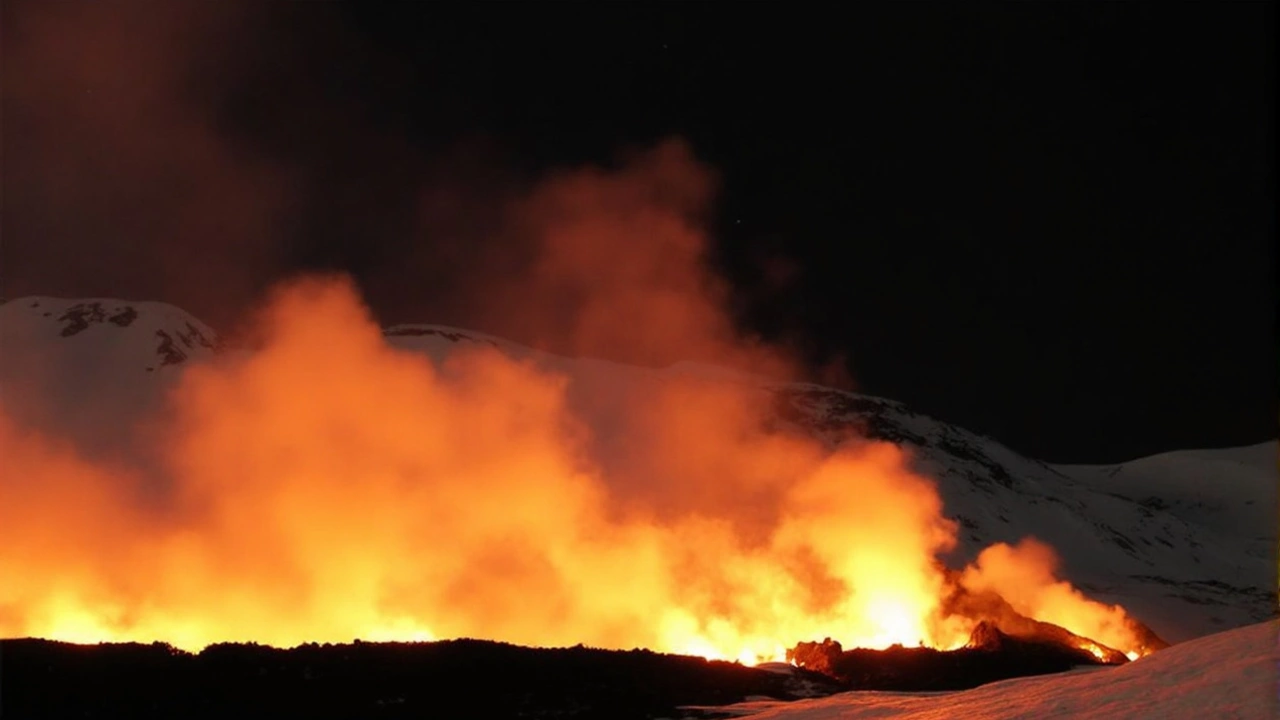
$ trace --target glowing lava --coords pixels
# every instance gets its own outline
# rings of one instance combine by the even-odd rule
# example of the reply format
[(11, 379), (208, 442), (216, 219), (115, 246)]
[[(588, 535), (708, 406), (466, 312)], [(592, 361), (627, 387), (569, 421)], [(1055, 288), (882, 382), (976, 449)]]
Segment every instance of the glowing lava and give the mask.
[[(311, 277), (278, 288), (259, 314), (256, 351), (185, 368), (161, 415), (147, 418), (146, 462), (88, 457), (70, 440), (35, 431), (39, 408), (0, 407), (0, 529), (0, 636), (34, 636), (76, 640), (162, 640), (190, 650), (218, 641), (252, 641), (280, 646), (365, 639), (488, 638), (535, 646), (641, 647), (745, 661), (779, 661), (797, 641), (836, 637), (848, 647), (962, 646), (977, 622), (941, 609), (955, 581), (936, 560), (956, 543), (934, 483), (914, 472), (901, 448), (854, 438), (834, 448), (798, 430), (777, 427), (772, 391), (757, 385), (674, 374), (624, 385), (569, 378), (478, 343), (461, 342), (444, 363), (391, 347), (347, 280)], [(623, 354), (660, 365), (695, 356), (776, 376), (791, 366), (777, 354), (739, 337), (725, 311), (726, 289), (701, 266), (707, 243), (698, 223), (711, 194), (711, 175), (673, 142), (612, 173), (593, 169), (550, 178), (510, 210), (510, 234), (526, 239), (532, 266), (482, 290), (500, 299), (500, 317), (584, 356)], [(1142, 652), (1123, 609), (1093, 603), (1056, 576), (1053, 554), (1041, 544), (990, 547), (958, 582), (999, 593), (1020, 612), (1124, 651)]]
[(1082, 648), (1088, 651), (1101, 661), (1106, 661), (1107, 657), (1106, 653), (1099, 647), (1095, 644), (1091, 643), (1085, 643)]
[[(71, 447), (22, 431), (0, 416), (0, 453), (6, 460), (0, 521), (12, 540), (0, 549), (0, 635), (77, 640), (164, 640), (188, 649), (219, 641), (253, 641), (284, 646), (321, 641), (482, 637), (540, 646), (642, 647), (750, 662), (779, 661), (797, 640), (832, 637), (854, 647), (963, 645), (975, 622), (939, 610), (948, 582), (935, 558), (955, 541), (933, 483), (909, 471), (903, 451), (887, 444), (854, 442), (831, 451), (804, 437), (763, 430), (766, 407), (736, 385), (674, 381), (628, 406), (639, 433), (620, 457), (645, 457), (639, 465), (585, 458), (588, 434), (568, 410), (565, 380), (487, 349), (463, 350), (443, 366), (389, 347), (345, 283), (305, 282), (280, 294), (268, 314), (269, 343), (251, 357), (188, 370), (176, 392), (167, 464), (172, 482), (162, 502), (141, 503), (135, 475), (79, 458)], [(1127, 651), (1124, 611), (1093, 603), (1054, 576), (1052, 552), (1040, 544), (987, 549), (960, 582), (1000, 591), (1018, 610)], [(611, 470), (630, 483), (656, 468), (683, 481), (618, 492), (604, 474)], [(678, 423), (677, 433), (635, 418), (667, 418), (679, 408), (711, 424), (706, 432)]]

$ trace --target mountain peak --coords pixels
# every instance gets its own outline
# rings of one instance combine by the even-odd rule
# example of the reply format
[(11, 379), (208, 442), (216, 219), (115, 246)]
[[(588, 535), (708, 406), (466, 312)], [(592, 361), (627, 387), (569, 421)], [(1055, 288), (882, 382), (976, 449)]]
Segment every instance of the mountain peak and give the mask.
[(11, 349), (33, 347), (54, 337), (94, 348), (100, 362), (119, 362), (140, 367), (148, 372), (182, 364), (192, 358), (202, 358), (221, 350), (219, 338), (214, 330), (187, 312), (166, 303), (147, 301), (128, 301), (110, 298), (73, 299), (42, 296), (28, 296), (9, 300), (0, 306), (0, 324), (6, 345)]

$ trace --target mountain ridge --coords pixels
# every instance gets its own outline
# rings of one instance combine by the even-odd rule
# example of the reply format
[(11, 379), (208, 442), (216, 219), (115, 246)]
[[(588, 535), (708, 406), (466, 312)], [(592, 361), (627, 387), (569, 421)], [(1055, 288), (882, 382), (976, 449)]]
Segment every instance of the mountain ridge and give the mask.
[[(959, 523), (958, 546), (947, 559), (967, 563), (985, 546), (1033, 535), (1057, 549), (1066, 577), (1098, 600), (1122, 604), (1171, 643), (1269, 619), (1276, 609), (1275, 524), (1265, 521), (1276, 506), (1275, 441), (1233, 449), (1177, 451), (1112, 465), (1055, 465), (1023, 456), (996, 441), (916, 412), (900, 402), (807, 383), (784, 383), (689, 362), (658, 369), (547, 353), (483, 333), (443, 325), (402, 323), (381, 329), (389, 345), (442, 362), (463, 343), (477, 343), (571, 378), (571, 392), (662, 381), (673, 376), (748, 383), (772, 397), (778, 419), (832, 445), (853, 434), (906, 447), (916, 468), (936, 482), (947, 516)], [(227, 346), (213, 329), (179, 308), (164, 303), (23, 296), (0, 304), (0, 346), (10, 361), (0, 361), (0, 384), (7, 407), (23, 408), (35, 393), (55, 397), (52, 411), (26, 418), (38, 426), (100, 431), (105, 422), (124, 429), (128, 419), (156, 407), (186, 364), (249, 351)]]

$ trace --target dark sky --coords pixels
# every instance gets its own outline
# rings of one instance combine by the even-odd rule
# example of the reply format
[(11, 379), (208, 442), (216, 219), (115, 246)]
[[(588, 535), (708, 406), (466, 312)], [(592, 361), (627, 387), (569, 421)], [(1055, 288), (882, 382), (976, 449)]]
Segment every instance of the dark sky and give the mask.
[(859, 390), (893, 398), (1047, 460), (1111, 462), (1169, 449), (1254, 443), (1276, 436), (1274, 56), (1274, 3), (898, 3), (852, 7), (696, 3), (579, 5), (352, 3), (181, 3), (139, 2), (4, 3), (4, 222), (0, 269), (5, 297), (36, 293), (166, 299), (224, 327), (275, 278), (310, 268), (352, 272), (382, 320), (467, 324), (467, 309), (450, 300), (467, 273), (399, 271), (458, 239), (485, 235), (486, 209), (554, 167), (613, 162), (621, 151), (679, 135), (719, 174), (713, 262), (731, 283), (742, 329), (800, 348), (815, 368), (842, 357)]

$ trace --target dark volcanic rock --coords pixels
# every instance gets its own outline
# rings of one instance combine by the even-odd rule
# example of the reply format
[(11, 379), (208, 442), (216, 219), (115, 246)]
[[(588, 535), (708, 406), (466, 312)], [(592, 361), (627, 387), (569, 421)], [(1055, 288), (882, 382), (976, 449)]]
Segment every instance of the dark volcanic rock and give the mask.
[(129, 326), (133, 321), (137, 319), (138, 315), (137, 311), (132, 306), (127, 306), (108, 318), (109, 321), (118, 326), (123, 327)]
[[(977, 623), (965, 647), (950, 651), (894, 646), (884, 650), (854, 649), (845, 651), (840, 643), (829, 638), (821, 642), (802, 642), (787, 652), (788, 662), (829, 676), (855, 689), (901, 691), (959, 690), (1014, 677), (1060, 672), (1082, 665), (1120, 665), (1130, 661), (1122, 652), (1071, 632), (1059, 626), (1022, 615), (996, 593), (967, 591), (958, 580), (958, 573), (950, 571), (950, 593), (943, 599), (943, 614), (967, 618)], [(1142, 623), (1129, 619), (1129, 629), (1139, 637), (1139, 649), (1149, 653), (1169, 646)]]
[(464, 333), (436, 328), (396, 325), (383, 330), (383, 336), (388, 337), (396, 337), (407, 336), (411, 337), (430, 336), (436, 336), (444, 338), (451, 342), (468, 341), (487, 344), (496, 348), (498, 344), (489, 339), (473, 337)]
[[(801, 643), (788, 652), (788, 659), (802, 667), (820, 672), (860, 690), (913, 691), (959, 690), (1014, 677), (1061, 672), (1083, 665), (1115, 664), (1101, 661), (1084, 649), (1052, 641), (1016, 638), (1003, 633), (990, 623), (978, 624), (968, 646), (952, 651), (894, 646), (884, 650), (855, 649), (843, 651), (839, 643), (828, 640), (821, 643)], [(1122, 655), (1114, 663), (1126, 661)]]
[[(958, 690), (1013, 677), (1061, 672), (1082, 665), (1117, 665), (1129, 662), (1124, 653), (1055, 625), (1023, 616), (997, 594), (964, 590), (953, 574), (952, 591), (943, 601), (944, 614), (968, 618), (977, 622), (965, 647), (952, 651), (896, 646), (883, 650), (854, 649), (845, 651), (839, 642), (827, 639), (822, 642), (803, 642), (787, 652), (787, 659), (801, 667), (823, 673), (855, 689), (902, 691)], [(1139, 636), (1142, 651), (1151, 652), (1169, 645), (1140, 623), (1130, 620), (1130, 629)]]
[(844, 689), (838, 682), (803, 670), (798, 677), (727, 663), (641, 651), (620, 652), (584, 648), (534, 649), (498, 643), (466, 640), (419, 644), (361, 643), (350, 645), (308, 645), (286, 650), (254, 645), (220, 644), (192, 656), (163, 644), (117, 644), (82, 646), (39, 640), (11, 640), (0, 643), (4, 718), (22, 718), (315, 718), (536, 717), (630, 719), (680, 716), (680, 705), (726, 705), (756, 694), (790, 700), (803, 691), (832, 693)]
[(106, 317), (105, 312), (100, 302), (91, 302), (87, 303), (79, 303), (67, 309), (65, 313), (59, 317), (59, 321), (64, 323), (60, 334), (64, 337), (70, 337), (88, 328), (91, 324), (103, 322)]
[(800, 667), (810, 669), (834, 677), (835, 673), (834, 667), (843, 653), (842, 645), (837, 641), (827, 638), (820, 642), (801, 642), (786, 652), (786, 660)]
[[(1073, 648), (1092, 646), (1101, 654), (1104, 662), (1108, 664), (1124, 663), (1129, 659), (1121, 652), (1089, 638), (1081, 637), (1057, 625), (1032, 619), (1015, 611), (1011, 605), (997, 594), (989, 592), (969, 592), (958, 583), (952, 583), (952, 593), (944, 599), (944, 611), (949, 615), (957, 615), (980, 621), (979, 628), (984, 624), (1003, 635), (1018, 639), (1058, 645)], [(1145, 653), (1165, 649), (1169, 645), (1146, 626), (1130, 618), (1128, 627), (1139, 639), (1139, 650)], [(972, 637), (969, 645), (974, 646)]]
[(159, 339), (159, 343), (156, 351), (157, 355), (161, 357), (160, 366), (180, 364), (185, 361), (188, 357), (186, 353), (181, 350), (175, 342), (172, 336), (168, 332), (161, 330), (157, 330), (155, 334)]

